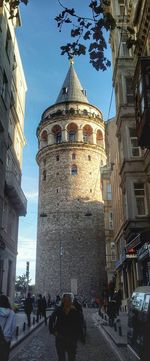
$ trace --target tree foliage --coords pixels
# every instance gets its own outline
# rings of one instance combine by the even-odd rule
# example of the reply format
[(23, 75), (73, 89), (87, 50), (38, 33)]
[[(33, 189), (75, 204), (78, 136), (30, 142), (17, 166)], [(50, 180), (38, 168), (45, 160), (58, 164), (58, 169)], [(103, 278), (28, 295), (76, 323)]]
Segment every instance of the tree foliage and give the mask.
[[(90, 8), (91, 14), (90, 18), (77, 14), (75, 9), (66, 7), (58, 0), (60, 5), (63, 9), (59, 15), (55, 17), (59, 31), (61, 32), (63, 25), (70, 24), (71, 26), (71, 38), (75, 38), (73, 41), (61, 46), (61, 55), (67, 54), (69, 59), (75, 56), (85, 55), (88, 50), (90, 62), (96, 70), (100, 69), (104, 71), (111, 65), (110, 61), (105, 55), (105, 51), (107, 48), (107, 44), (105, 39), (104, 30), (109, 31), (113, 30), (116, 26), (116, 22), (109, 11), (110, 0), (88, 0), (88, 7)], [(90, 44), (88, 46), (84, 43), (88, 42)]]
[(15, 283), (15, 289), (17, 292), (21, 292), (23, 295), (26, 291), (27, 285), (27, 281), (29, 284), (31, 281), (31, 280), (30, 278), (28, 282), (28, 280), (26, 274), (21, 275), (23, 276), (17, 276)]

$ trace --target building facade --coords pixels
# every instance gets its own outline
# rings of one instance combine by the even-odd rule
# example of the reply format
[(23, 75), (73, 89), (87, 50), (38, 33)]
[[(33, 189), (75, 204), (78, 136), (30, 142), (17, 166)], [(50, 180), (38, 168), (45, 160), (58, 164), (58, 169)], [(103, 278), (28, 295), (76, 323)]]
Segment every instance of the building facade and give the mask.
[(118, 226), (116, 232), (116, 220), (119, 213), (119, 208), (117, 203), (117, 216), (116, 213), (116, 209), (114, 209), (115, 203), (113, 199), (114, 189), (112, 193), (112, 185), (117, 186), (118, 175), (116, 179), (116, 183), (111, 181), (112, 170), (115, 165), (115, 160), (117, 155), (117, 151), (116, 147), (117, 145), (115, 133), (116, 129), (115, 118), (112, 118), (106, 123), (105, 128), (106, 148), (107, 160), (107, 164), (101, 168), (102, 190), (103, 197), (104, 203), (104, 217), (105, 233), (106, 255), (106, 262), (107, 278), (108, 284), (113, 280), (115, 280), (115, 275), (116, 253), (116, 245), (114, 241), (114, 236), (118, 230)]
[(106, 280), (105, 261), (104, 224), (102, 191), (101, 190), (100, 167), (106, 163), (105, 144), (105, 130), (104, 123), (101, 111), (96, 107), (90, 104), (82, 87), (72, 64), (71, 64), (65, 80), (55, 104), (51, 106), (43, 113), (41, 121), (37, 130), (37, 134), (39, 143), (39, 150), (37, 156), (37, 160), (39, 167), (39, 194), (38, 217), (37, 248), (36, 273), (36, 291), (42, 293), (49, 293), (54, 297), (55, 295), (65, 291), (72, 291), (76, 294), (90, 298), (99, 294), (103, 284)]
[(9, 7), (3, 0), (0, 4), (0, 29), (1, 33), (0, 40), (0, 291), (8, 296), (13, 300), (15, 279), (18, 236), (18, 227), (19, 217), (26, 214), (27, 201), (21, 188), (22, 151), (25, 143), (24, 132), (24, 120), (25, 102), (26, 84), (20, 56), (15, 33), (16, 26), (20, 26), (20, 17), (18, 8), (15, 17), (10, 18)]
[[(124, 300), (129, 297), (137, 285), (146, 285), (150, 280), (150, 254), (149, 250), (150, 236), (150, 195), (149, 172), (150, 158), (148, 141), (150, 133), (148, 125), (149, 103), (150, 70), (149, 45), (150, 41), (149, 30), (149, 22), (148, 18), (150, 10), (149, 1), (128, 1), (122, 0), (112, 1), (110, 10), (117, 22), (117, 28), (111, 33), (110, 40), (112, 52), (113, 74), (113, 84), (115, 92), (116, 104), (116, 132), (118, 145), (118, 176), (120, 180), (120, 186), (122, 202), (122, 208), (120, 220), (118, 227), (118, 233), (115, 237), (116, 248), (118, 249), (116, 268), (117, 276), (123, 284), (124, 292)], [(114, 188), (114, 198), (119, 201), (120, 191), (115, 190), (116, 179), (114, 167), (111, 175), (112, 189)], [(128, 29), (134, 29), (135, 33), (132, 36)]]

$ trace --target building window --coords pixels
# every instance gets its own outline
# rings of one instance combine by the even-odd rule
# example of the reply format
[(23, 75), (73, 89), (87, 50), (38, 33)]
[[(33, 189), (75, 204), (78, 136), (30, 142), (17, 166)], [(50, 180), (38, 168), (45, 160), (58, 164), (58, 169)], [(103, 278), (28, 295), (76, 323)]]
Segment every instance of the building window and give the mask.
[(129, 57), (129, 48), (127, 46), (127, 41), (128, 37), (127, 33), (122, 33), (121, 39), (122, 51), (122, 56)]
[(116, 260), (116, 254), (115, 247), (115, 243), (113, 242), (111, 242), (111, 260), (114, 261)]
[(77, 166), (75, 165), (73, 165), (71, 169), (71, 173), (74, 177), (75, 176), (77, 175)]
[(134, 183), (134, 191), (136, 206), (137, 215), (142, 216), (146, 214), (146, 205), (145, 192), (144, 183)]
[(134, 103), (133, 86), (133, 79), (131, 77), (127, 77), (125, 78), (126, 84), (126, 99), (127, 103), (132, 104)]
[(92, 189), (90, 189), (90, 193), (92, 193)]
[(9, 219), (8, 214), (8, 205), (6, 201), (4, 201), (3, 206), (2, 221), (2, 227), (5, 231), (6, 233), (8, 229), (8, 217)]
[(125, 14), (125, 0), (118, 0), (119, 6), (119, 12), (120, 16), (124, 16)]
[(9, 62), (10, 62), (10, 58), (11, 48), (11, 36), (9, 28), (7, 29), (6, 42), (5, 48), (6, 52)]
[(74, 152), (72, 155), (72, 160), (75, 160), (76, 158), (76, 154)]
[(7, 99), (8, 86), (8, 82), (7, 77), (5, 71), (3, 74), (3, 79), (2, 86), (1, 95), (5, 103), (6, 103)]
[(59, 155), (56, 156), (56, 161), (59, 161)]
[(88, 155), (88, 160), (91, 161), (91, 157), (92, 156)]
[(109, 229), (112, 230), (113, 228), (113, 217), (112, 212), (109, 212)]
[(131, 155), (133, 157), (141, 156), (140, 155), (140, 149), (138, 145), (138, 142), (136, 134), (136, 129), (134, 128), (129, 128), (130, 141)]
[(107, 200), (112, 200), (112, 193), (111, 188), (111, 184), (107, 184)]

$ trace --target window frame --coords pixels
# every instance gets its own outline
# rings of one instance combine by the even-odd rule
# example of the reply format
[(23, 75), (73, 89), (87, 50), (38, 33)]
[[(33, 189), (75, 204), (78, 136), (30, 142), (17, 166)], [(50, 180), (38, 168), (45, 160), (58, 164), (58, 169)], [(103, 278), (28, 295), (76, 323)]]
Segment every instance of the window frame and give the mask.
[[(133, 186), (134, 196), (135, 202), (136, 216), (138, 217), (142, 217), (147, 215), (147, 205), (146, 198), (145, 183), (141, 181), (142, 182), (133, 182)], [(137, 200), (139, 200), (142, 199), (144, 200), (144, 207), (145, 213), (139, 213), (138, 211), (138, 207)], [(137, 185), (139, 184), (143, 185), (143, 189), (142, 187), (136, 188), (134, 187)], [(143, 190), (143, 194), (141, 194), (140, 195), (140, 191), (142, 193)], [(136, 194), (135, 192), (139, 192), (139, 194)]]

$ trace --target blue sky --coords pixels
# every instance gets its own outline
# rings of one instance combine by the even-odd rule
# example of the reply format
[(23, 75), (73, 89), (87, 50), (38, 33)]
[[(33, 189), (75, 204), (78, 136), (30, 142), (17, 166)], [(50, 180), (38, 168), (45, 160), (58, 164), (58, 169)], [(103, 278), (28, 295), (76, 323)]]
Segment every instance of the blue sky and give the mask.
[[(26, 79), (28, 89), (26, 99), (25, 128), (26, 145), (23, 152), (22, 187), (28, 200), (28, 207), (26, 217), (20, 217), (18, 244), (17, 271), (17, 275), (21, 275), (25, 273), (26, 261), (30, 261), (30, 274), (33, 284), (35, 277), (36, 238), (37, 226), (38, 182), (38, 167), (36, 163), (37, 144), (36, 129), (40, 120), (42, 112), (49, 106), (55, 102), (69, 67), (67, 56), (60, 56), (60, 46), (69, 40), (69, 27), (65, 27), (61, 34), (57, 29), (57, 25), (54, 19), (60, 10), (57, 0), (29, 0), (28, 6), (21, 5), (22, 27), (17, 29), (17, 37)], [(83, 87), (87, 92), (88, 101), (101, 109), (105, 120), (108, 120), (108, 114), (112, 89), (112, 73), (111, 68), (104, 72), (101, 71), (97, 72), (89, 63), (88, 56), (76, 57), (74, 66)], [(87, 15), (88, 4), (88, 0), (82, 2), (78, 0), (62, 0), (63, 4), (70, 7), (78, 6), (80, 15)], [(110, 113), (110, 117), (115, 115), (114, 102), (113, 100)], [(108, 50), (108, 55), (111, 60), (110, 50)]]

